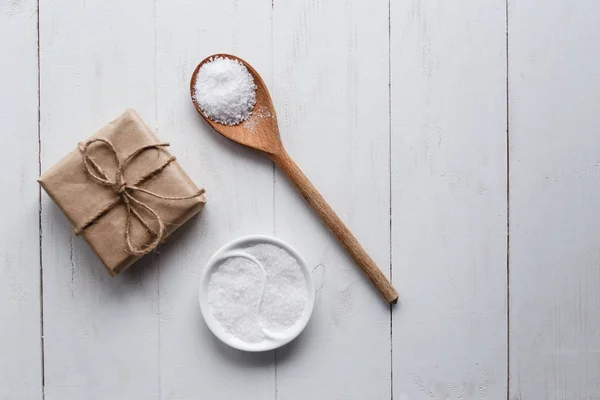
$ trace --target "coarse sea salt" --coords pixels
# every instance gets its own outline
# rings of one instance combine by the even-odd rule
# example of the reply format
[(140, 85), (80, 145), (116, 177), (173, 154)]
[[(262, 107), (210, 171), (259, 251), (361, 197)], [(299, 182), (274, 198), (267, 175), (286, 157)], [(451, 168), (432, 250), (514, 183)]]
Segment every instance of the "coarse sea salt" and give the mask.
[(214, 57), (202, 65), (197, 74), (194, 89), (194, 99), (204, 114), (212, 120), (227, 125), (236, 125), (247, 119), (251, 114), (256, 102), (256, 86), (252, 76), (248, 70), (240, 61), (224, 57)]
[(229, 257), (225, 258), (211, 275), (208, 285), (208, 301), (213, 315), (227, 333), (247, 343), (259, 343), (272, 333), (282, 332), (294, 325), (302, 315), (308, 299), (307, 282), (301, 267), (296, 258), (280, 247), (270, 244), (258, 244), (244, 248), (235, 252)]

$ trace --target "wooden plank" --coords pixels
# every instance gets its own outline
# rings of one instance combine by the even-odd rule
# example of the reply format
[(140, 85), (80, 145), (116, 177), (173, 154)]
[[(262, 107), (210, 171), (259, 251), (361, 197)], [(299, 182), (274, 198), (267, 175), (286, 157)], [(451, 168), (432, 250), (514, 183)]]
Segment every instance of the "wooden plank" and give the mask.
[[(291, 155), (383, 270), (389, 276), (389, 200), (388, 1), (316, 1), (275, 1), (274, 6), (274, 99), (284, 143)], [(277, 171), (275, 195), (276, 235), (296, 247), (315, 270), (320, 282), (313, 317), (305, 332), (289, 346), (277, 352), (277, 398), (286, 399), (328, 398), (359, 399), (387, 399), (390, 395), (390, 321), (389, 308), (314, 213), (281, 174)]]
[(198, 184), (207, 189), (207, 204), (201, 215), (190, 223), (171, 245), (162, 250), (160, 256), (160, 291), (161, 397), (165, 399), (273, 399), (275, 395), (275, 373), (272, 353), (250, 354), (230, 349), (216, 339), (202, 320), (198, 304), (198, 287), (200, 276), (209, 257), (220, 247), (232, 239), (247, 234), (273, 234), (273, 176), (271, 163), (263, 156), (221, 137), (208, 126), (196, 112), (190, 100), (189, 83), (193, 70), (200, 61), (211, 54), (224, 52), (238, 55), (252, 64), (267, 82), (271, 83), (271, 0), (249, 2), (230, 0), (209, 3), (186, 0), (158, 0), (157, 5), (158, 127), (160, 135), (171, 141), (180, 162)]
[(42, 361), (41, 356), (39, 240), (38, 188), (36, 180), (38, 172), (37, 17), (37, 1), (26, 0), (21, 2), (0, 2), (0, 38), (0, 53), (4, 55), (0, 71), (2, 86), (0, 93), (0, 123), (3, 127), (4, 150), (0, 163), (0, 183), (5, 190), (0, 211), (2, 226), (0, 233), (0, 252), (2, 259), (0, 270), (0, 332), (0, 399), (22, 400), (40, 399), (42, 395)]
[(509, 76), (511, 165), (510, 186), (510, 398), (522, 400), (533, 399), (600, 399), (600, 282), (599, 253), (600, 217), (597, 207), (600, 202), (600, 143), (598, 139), (600, 132), (600, 82), (598, 78), (600, 28), (597, 23), (600, 4), (592, 0), (578, 1), (550, 0), (540, 8), (523, 1), (511, 2), (509, 8)]
[[(153, 399), (159, 396), (158, 303), (157, 267), (150, 257), (118, 277), (112, 279), (83, 240), (73, 236), (71, 227), (57, 207), (44, 194), (43, 199), (43, 256), (46, 399)], [(153, 128), (156, 120), (154, 4), (141, 0), (114, 3), (97, 0), (73, 3), (40, 0), (41, 59), (41, 112), (42, 170), (47, 169), (89, 135), (119, 115), (127, 107), (135, 108)]]
[(393, 281), (400, 294), (400, 304), (393, 313), (393, 377), (394, 399), (499, 399), (506, 398), (507, 368), (506, 252), (507, 248), (506, 179), (506, 81), (505, 4), (503, 0), (489, 2), (456, 0), (441, 2), (391, 2), (392, 195), (392, 243)]

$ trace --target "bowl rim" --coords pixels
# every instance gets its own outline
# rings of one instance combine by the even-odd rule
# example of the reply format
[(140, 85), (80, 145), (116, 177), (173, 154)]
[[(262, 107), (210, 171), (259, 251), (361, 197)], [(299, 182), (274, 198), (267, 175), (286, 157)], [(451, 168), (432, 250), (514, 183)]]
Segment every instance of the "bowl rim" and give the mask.
[[(311, 318), (314, 307), (315, 297), (315, 289), (311, 271), (302, 256), (289, 244), (277, 238), (265, 235), (246, 235), (233, 240), (220, 247), (209, 259), (202, 273), (199, 285), (198, 298), (201, 314), (210, 331), (220, 340), (227, 345), (236, 349), (249, 352), (257, 352), (273, 350), (282, 347), (298, 337), (305, 328)], [(275, 245), (285, 250), (298, 261), (306, 280), (308, 295), (307, 302), (301, 316), (295, 324), (285, 331), (269, 337), (259, 343), (247, 343), (233, 336), (226, 332), (212, 314), (211, 307), (208, 303), (207, 287), (211, 273), (222, 259), (222, 256), (228, 252), (259, 243), (266, 243)]]

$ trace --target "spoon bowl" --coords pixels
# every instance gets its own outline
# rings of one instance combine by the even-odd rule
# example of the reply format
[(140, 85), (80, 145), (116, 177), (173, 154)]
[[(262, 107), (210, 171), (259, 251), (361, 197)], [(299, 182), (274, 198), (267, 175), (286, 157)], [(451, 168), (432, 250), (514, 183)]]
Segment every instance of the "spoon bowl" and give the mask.
[[(209, 125), (220, 134), (236, 142), (269, 154), (277, 154), (283, 149), (279, 134), (279, 132), (275, 110), (268, 90), (266, 85), (260, 76), (253, 67), (241, 58), (228, 54), (215, 54), (206, 58), (197, 66), (192, 75), (190, 83), (190, 94), (195, 108)], [(233, 59), (242, 63), (248, 70), (252, 76), (256, 85), (256, 102), (252, 114), (244, 121), (237, 125), (230, 126), (216, 122), (207, 117), (196, 100), (195, 90), (197, 75), (201, 67), (206, 63), (218, 57)]]
[[(276, 164), (292, 183), (304, 198), (314, 209), (319, 216), (388, 303), (396, 303), (398, 299), (398, 294), (389, 281), (346, 226), (336, 214), (323, 197), (292, 159), (285, 150), (281, 141), (274, 107), (266, 85), (260, 76), (252, 66), (240, 58), (229, 54), (215, 54), (206, 58), (198, 65), (193, 74), (190, 83), (190, 95), (196, 109), (209, 125), (220, 134), (236, 142), (263, 152)], [(242, 63), (253, 77), (256, 87), (256, 103), (252, 112), (248, 119), (237, 125), (229, 126), (214, 121), (207, 117), (196, 100), (195, 91), (197, 75), (202, 66), (217, 57), (221, 57), (236, 60)]]

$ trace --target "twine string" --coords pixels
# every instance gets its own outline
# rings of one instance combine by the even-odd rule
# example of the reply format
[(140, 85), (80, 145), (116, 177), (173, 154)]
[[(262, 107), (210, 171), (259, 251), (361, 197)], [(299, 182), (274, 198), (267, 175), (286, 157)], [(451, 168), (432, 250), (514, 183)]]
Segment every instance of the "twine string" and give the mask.
[[(157, 167), (148, 172), (131, 184), (124, 180), (124, 171), (129, 162), (147, 150), (155, 149), (159, 150), (170, 145), (166, 143), (160, 143), (142, 146), (135, 151), (122, 161), (118, 158), (118, 154), (114, 146), (108, 139), (96, 138), (87, 141), (81, 150), (84, 168), (87, 174), (95, 181), (113, 191), (116, 195), (115, 199), (107, 204), (78, 228), (75, 229), (75, 234), (79, 235), (86, 229), (97, 222), (107, 213), (120, 203), (124, 203), (126, 210), (126, 218), (124, 235), (126, 251), (135, 255), (143, 255), (155, 249), (161, 242), (165, 235), (164, 222), (157, 212), (141, 200), (135, 198), (132, 194), (136, 192), (141, 192), (159, 199), (168, 200), (183, 200), (195, 198), (204, 194), (205, 190), (201, 189), (192, 195), (186, 196), (164, 196), (138, 186), (161, 172), (172, 162), (176, 160), (175, 156), (170, 157)], [(110, 151), (116, 165), (115, 179), (111, 179), (108, 175), (88, 153), (91, 146), (96, 143), (103, 144)], [(133, 217), (139, 221), (152, 238), (148, 243), (139, 245), (134, 243), (131, 238), (132, 224)], [(152, 227), (150, 223), (135, 209), (133, 205), (144, 210), (157, 223), (158, 229)]]

